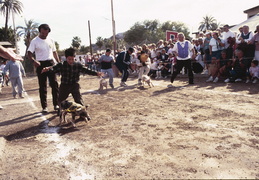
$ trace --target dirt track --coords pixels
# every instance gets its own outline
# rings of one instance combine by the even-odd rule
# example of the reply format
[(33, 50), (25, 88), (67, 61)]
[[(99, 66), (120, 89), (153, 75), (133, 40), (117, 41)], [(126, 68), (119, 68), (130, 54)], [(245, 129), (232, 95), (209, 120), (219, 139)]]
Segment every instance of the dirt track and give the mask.
[[(259, 127), (258, 123), (259, 93), (259, 84), (236, 83), (232, 84), (218, 83), (205, 83), (207, 76), (197, 75), (194, 85), (186, 85), (187, 77), (179, 77), (175, 82), (175, 88), (167, 88), (168, 80), (153, 80), (155, 87), (151, 88), (138, 88), (136, 79), (132, 78), (127, 82), (130, 86), (126, 88), (119, 88), (119, 79), (115, 78), (115, 89), (98, 92), (98, 78), (87, 76), (81, 78), (82, 92), (85, 103), (90, 104), (92, 120), (86, 124), (83, 120), (77, 123), (77, 128), (64, 127), (60, 128), (55, 126), (59, 121), (54, 111), (44, 116), (40, 113), (41, 108), (39, 103), (37, 77), (24, 78), (27, 95), (24, 99), (12, 99), (10, 87), (4, 87), (0, 105), (4, 107), (0, 112), (1, 116), (0, 125), (0, 179), (115, 179), (179, 178), (183, 179), (192, 178), (249, 178), (254, 179), (259, 178)], [(49, 109), (52, 110), (51, 98), (49, 94)]]

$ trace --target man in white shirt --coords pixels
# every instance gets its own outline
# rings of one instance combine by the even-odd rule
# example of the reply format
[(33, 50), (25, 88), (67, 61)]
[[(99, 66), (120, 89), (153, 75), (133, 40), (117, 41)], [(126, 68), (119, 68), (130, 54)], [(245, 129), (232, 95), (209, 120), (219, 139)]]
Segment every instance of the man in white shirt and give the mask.
[[(28, 58), (34, 62), (34, 66), (37, 68), (36, 70), (38, 78), (39, 88), (40, 97), (42, 109), (43, 114), (48, 112), (47, 105), (47, 77), (52, 90), (52, 99), (54, 107), (54, 111), (59, 109), (58, 102), (59, 91), (58, 87), (58, 83), (56, 78), (56, 74), (54, 72), (50, 71), (42, 73), (42, 69), (45, 67), (53, 66), (55, 63), (55, 61), (60, 62), (56, 49), (55, 44), (53, 40), (47, 37), (50, 31), (51, 31), (50, 27), (46, 24), (42, 24), (38, 27), (39, 33), (39, 35), (32, 40), (28, 49)], [(35, 53), (36, 58), (35, 59), (33, 55), (34, 51)]]
[[(171, 83), (173, 83), (176, 77), (185, 66), (185, 69), (188, 70), (189, 84), (193, 84), (193, 78), (194, 80), (191, 63), (191, 59), (194, 59), (195, 54), (193, 46), (190, 41), (186, 40), (185, 41), (185, 37), (183, 33), (179, 33), (178, 36), (178, 42), (176, 42), (173, 48), (173, 51), (175, 55), (177, 58), (176, 67), (176, 71), (174, 71), (171, 77)], [(172, 87), (172, 84), (169, 84), (168, 87)], [(192, 53), (192, 58), (191, 56)]]
[(230, 28), (229, 25), (224, 25), (223, 28), (224, 32), (223, 35), (223, 39), (225, 44), (225, 48), (227, 53), (227, 57), (228, 59), (232, 59), (233, 55), (233, 46), (235, 43), (235, 34), (230, 30), (228, 29)]

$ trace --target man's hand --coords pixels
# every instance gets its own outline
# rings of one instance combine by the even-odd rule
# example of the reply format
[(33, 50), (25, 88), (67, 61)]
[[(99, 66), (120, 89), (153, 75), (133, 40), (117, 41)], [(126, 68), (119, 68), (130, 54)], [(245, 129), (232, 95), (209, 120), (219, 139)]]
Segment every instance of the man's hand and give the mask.
[(104, 73), (102, 72), (97, 72), (97, 76), (100, 77), (104, 75)]
[(35, 60), (34, 59), (33, 63), (36, 68), (40, 66), (40, 62)]
[(50, 68), (48, 67), (46, 67), (42, 69), (41, 73), (43, 73), (49, 71)]

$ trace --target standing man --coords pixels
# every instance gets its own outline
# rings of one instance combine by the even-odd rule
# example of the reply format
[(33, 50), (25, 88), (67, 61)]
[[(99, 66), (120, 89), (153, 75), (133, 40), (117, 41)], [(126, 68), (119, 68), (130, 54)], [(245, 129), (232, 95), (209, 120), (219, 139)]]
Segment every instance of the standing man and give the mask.
[[(36, 70), (38, 78), (39, 87), (40, 99), (43, 113), (47, 113), (48, 112), (47, 103), (47, 78), (49, 79), (49, 83), (52, 89), (52, 99), (54, 107), (54, 111), (59, 109), (58, 102), (58, 98), (59, 94), (57, 78), (55, 73), (51, 71), (47, 72), (41, 73), (43, 68), (46, 67), (55, 65), (55, 61), (60, 62), (56, 49), (54, 41), (48, 37), (49, 32), (51, 31), (50, 27), (46, 24), (42, 24), (38, 27), (39, 33), (39, 35), (32, 40), (28, 49), (28, 55), (29, 59), (33, 61), (36, 68)], [(35, 59), (33, 55), (34, 51), (35, 53), (36, 58)]]
[(111, 49), (107, 49), (105, 54), (100, 57), (98, 61), (101, 65), (101, 72), (103, 72), (103, 73), (108, 75), (109, 79), (109, 84), (112, 89), (114, 88), (113, 81), (114, 74), (113, 71), (112, 67), (112, 63), (114, 63), (114, 58), (111, 54)]
[(126, 51), (124, 51), (120, 53), (119, 54), (116, 59), (116, 63), (115, 64), (116, 66), (122, 74), (121, 82), (120, 85), (125, 87), (126, 86), (127, 86), (126, 82), (129, 76), (129, 74), (128, 69), (131, 63), (131, 55), (134, 51), (135, 50), (131, 47)]
[[(173, 73), (171, 77), (171, 83), (173, 83), (176, 77), (184, 67), (185, 67), (185, 70), (188, 70), (189, 84), (193, 84), (193, 78), (194, 80), (191, 63), (191, 59), (194, 59), (195, 54), (193, 46), (190, 41), (186, 40), (185, 41), (185, 37), (183, 33), (179, 33), (178, 36), (178, 40), (174, 46), (173, 48), (173, 52), (177, 58), (176, 66), (176, 70)], [(169, 84), (168, 87), (173, 87), (172, 84)], [(192, 58), (191, 56), (192, 53)]]
[(224, 32), (223, 35), (223, 39), (225, 43), (225, 48), (227, 53), (227, 57), (228, 59), (232, 59), (233, 55), (233, 47), (234, 45), (236, 40), (235, 39), (235, 34), (231, 31), (228, 29), (230, 28), (229, 25), (224, 25), (223, 28)]

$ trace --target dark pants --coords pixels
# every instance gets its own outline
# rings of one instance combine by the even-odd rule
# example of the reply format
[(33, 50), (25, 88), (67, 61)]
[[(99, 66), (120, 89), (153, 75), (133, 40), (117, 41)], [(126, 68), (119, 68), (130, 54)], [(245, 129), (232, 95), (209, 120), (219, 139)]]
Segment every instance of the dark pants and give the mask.
[(42, 108), (46, 108), (47, 106), (47, 77), (49, 81), (49, 85), (51, 86), (52, 90), (52, 101), (54, 106), (58, 105), (58, 100), (59, 92), (57, 79), (55, 73), (50, 71), (49, 72), (41, 73), (41, 72), (44, 67), (48, 67), (53, 65), (53, 61), (47, 60), (49, 61), (40, 61), (41, 65), (38, 67), (37, 68), (36, 72), (37, 72), (39, 88), (40, 98)]
[(232, 59), (233, 57), (233, 48), (231, 47), (229, 47), (226, 49), (227, 59)]
[(171, 77), (171, 83), (173, 83), (177, 75), (179, 74), (183, 67), (185, 67), (185, 70), (188, 70), (189, 83), (191, 84), (193, 83), (193, 79), (194, 79), (192, 70), (191, 61), (190, 59), (186, 60), (177, 60), (176, 69), (173, 73)]
[(127, 65), (121, 64), (115, 64), (116, 66), (122, 74), (121, 82), (126, 82), (129, 76), (128, 67)]
[(60, 96), (59, 94), (59, 98), (58, 100), (59, 104), (63, 101), (67, 99), (70, 93), (71, 93), (73, 98), (74, 98), (74, 101), (79, 104), (84, 105), (84, 104), (80, 91), (80, 87), (79, 83), (76, 83), (71, 85), (63, 84), (61, 83), (59, 90)]

